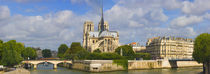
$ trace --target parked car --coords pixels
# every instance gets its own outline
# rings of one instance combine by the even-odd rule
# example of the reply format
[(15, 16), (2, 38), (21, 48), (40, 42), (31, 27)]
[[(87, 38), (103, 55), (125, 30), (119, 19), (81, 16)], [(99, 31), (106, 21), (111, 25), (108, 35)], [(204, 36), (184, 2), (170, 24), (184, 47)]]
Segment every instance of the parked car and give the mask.
[(4, 65), (0, 65), (0, 71), (2, 71), (4, 67), (2, 66)]

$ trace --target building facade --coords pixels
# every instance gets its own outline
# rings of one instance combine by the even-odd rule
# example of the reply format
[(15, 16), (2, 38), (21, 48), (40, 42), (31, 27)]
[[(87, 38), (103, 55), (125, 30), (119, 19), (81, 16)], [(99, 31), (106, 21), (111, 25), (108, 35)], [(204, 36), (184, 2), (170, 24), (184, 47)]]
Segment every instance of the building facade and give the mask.
[(92, 52), (97, 49), (101, 50), (101, 52), (114, 52), (114, 51), (119, 45), (119, 35), (117, 31), (109, 31), (109, 26), (108, 22), (104, 22), (103, 13), (103, 9), (102, 11), (102, 15), (101, 20), (98, 25), (98, 29), (99, 30), (95, 31), (93, 22), (91, 21), (86, 21), (84, 22), (83, 33), (83, 47), (89, 51)]
[(140, 44), (136, 42), (131, 42), (133, 43), (127, 44), (130, 45), (132, 47), (134, 52), (137, 53), (141, 53), (139, 52), (144, 53), (146, 52), (146, 47), (141, 45)]
[(156, 37), (148, 39), (148, 40), (146, 44), (146, 51), (151, 54), (152, 58), (155, 59), (167, 58), (168, 59), (192, 59), (193, 47), (194, 42), (193, 41), (192, 39), (184, 38), (176, 37), (178, 38), (172, 37)]

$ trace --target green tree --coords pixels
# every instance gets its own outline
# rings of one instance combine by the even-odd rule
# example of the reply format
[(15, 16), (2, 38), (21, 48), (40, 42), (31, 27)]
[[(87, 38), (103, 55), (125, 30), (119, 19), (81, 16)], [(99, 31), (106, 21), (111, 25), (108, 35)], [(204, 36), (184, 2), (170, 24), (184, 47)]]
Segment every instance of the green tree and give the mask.
[(12, 66), (19, 64), (23, 59), (21, 56), (21, 52), (20, 54), (17, 50), (18, 46), (20, 48), (24, 48), (24, 47), (19, 46), (16, 42), (15, 40), (11, 40), (5, 43), (3, 43), (3, 49), (1, 63), (6, 66), (10, 67), (14, 67)]
[(52, 56), (51, 51), (50, 49), (46, 49), (42, 50), (42, 56), (45, 58), (50, 58)]
[(135, 56), (135, 58), (143, 58), (145, 60), (150, 60), (151, 59), (151, 55), (148, 53), (136, 53)]
[(101, 50), (99, 49), (97, 49), (92, 52), (101, 53)]
[(65, 53), (63, 58), (68, 59), (74, 59), (72, 60), (77, 59), (78, 59), (77, 54), (79, 52), (85, 50), (81, 45), (79, 42), (72, 42), (72, 43), (69, 49), (67, 49)]
[(22, 53), (22, 56), (26, 61), (29, 57), (30, 61), (31, 59), (35, 59), (37, 56), (36, 50), (30, 47), (28, 47), (24, 49)]
[(68, 48), (69, 47), (65, 44), (61, 44), (58, 49), (58, 55), (56, 55), (60, 58), (62, 58), (64, 54)]
[(114, 53), (101, 53), (100, 55), (102, 56), (100, 57), (102, 61), (103, 60), (113, 60), (124, 59), (124, 57), (119, 55), (120, 54)]
[(90, 55), (90, 53), (89, 52), (85, 50), (80, 50), (82, 51), (79, 51), (76, 55), (79, 61), (80, 60), (88, 60), (88, 55)]
[(72, 59), (73, 54), (72, 56), (71, 52), (71, 49), (69, 47), (64, 54), (63, 57), (65, 59)]
[(71, 53), (74, 54), (82, 50), (84, 50), (84, 49), (79, 42), (72, 42), (71, 47), (70, 45)]
[(203, 72), (206, 74), (208, 74), (210, 71), (210, 63), (209, 65), (210, 59), (210, 34), (206, 33), (202, 33), (204, 34), (200, 34), (200, 35), (196, 37), (194, 44), (193, 58), (198, 62), (201, 63), (203, 63)]
[(0, 40), (0, 65), (1, 63), (2, 56), (3, 48), (3, 42), (4, 41)]
[(127, 59), (132, 60), (135, 58), (135, 54), (131, 46), (127, 45), (122, 45), (124, 46), (121, 46), (116, 49), (115, 48), (115, 53), (119, 54), (120, 56), (121, 52), (121, 48), (122, 50), (122, 56), (125, 56)]
[(210, 61), (210, 34), (206, 33), (202, 33), (204, 34), (200, 34), (200, 35), (196, 37), (194, 44), (193, 58), (197, 61), (201, 63), (202, 62), (206, 62)]

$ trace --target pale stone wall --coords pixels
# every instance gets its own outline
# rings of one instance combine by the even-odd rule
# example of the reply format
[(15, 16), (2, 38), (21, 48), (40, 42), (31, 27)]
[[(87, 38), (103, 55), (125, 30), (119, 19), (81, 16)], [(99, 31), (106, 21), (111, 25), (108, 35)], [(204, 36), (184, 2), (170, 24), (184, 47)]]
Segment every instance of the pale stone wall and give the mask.
[(173, 68), (187, 67), (191, 67), (202, 66), (202, 64), (200, 64), (195, 61), (171, 61), (164, 59), (160, 60), (139, 60), (137, 61), (133, 60), (129, 60), (128, 63), (128, 69), (146, 69), (161, 68), (170, 68), (175, 67)]
[(4, 72), (4, 74), (29, 74), (31, 73), (27, 70), (23, 68), (19, 68), (13, 71), (8, 72)]
[(197, 66), (201, 66), (204, 65), (195, 61), (177, 61), (177, 66), (180, 67), (190, 67)]
[(78, 61), (74, 63), (73, 62), (72, 69), (82, 70), (85, 71), (89, 71), (90, 70), (90, 66), (89, 63), (86, 62), (86, 63), (83, 61)]
[(124, 68), (120, 65), (114, 64), (112, 60), (78, 60), (74, 62), (72, 68), (75, 69), (86, 71), (93, 72), (98, 72), (111, 71), (120, 70), (124, 70)]
[[(166, 59), (163, 59), (159, 60), (128, 60), (128, 70), (139, 69), (152, 69), (163, 68), (182, 67), (187, 67), (202, 66), (202, 64), (200, 64), (195, 61), (170, 61)], [(125, 70), (123, 67), (123, 66), (115, 64), (112, 60), (78, 60), (74, 62), (72, 68), (75, 69), (86, 71), (93, 72), (101, 72), (110, 71)]]
[(153, 60), (141, 60), (135, 61), (137, 60), (132, 61), (134, 60), (129, 60), (128, 63), (128, 69), (147, 69), (158, 68), (162, 68), (162, 64), (161, 61)]
[(168, 59), (162, 59), (161, 62), (162, 64), (162, 68), (171, 68), (172, 67)]

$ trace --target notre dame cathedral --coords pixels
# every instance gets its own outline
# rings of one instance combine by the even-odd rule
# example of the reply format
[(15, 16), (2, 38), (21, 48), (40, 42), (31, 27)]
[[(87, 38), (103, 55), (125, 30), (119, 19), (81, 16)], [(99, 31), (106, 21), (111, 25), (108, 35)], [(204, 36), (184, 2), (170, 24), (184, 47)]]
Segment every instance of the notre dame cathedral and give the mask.
[(94, 30), (94, 26), (93, 22), (89, 21), (84, 22), (83, 35), (83, 47), (87, 49), (88, 51), (92, 52), (97, 49), (98, 49), (102, 52), (114, 52), (115, 50), (119, 45), (119, 35), (117, 31), (109, 31), (109, 26), (108, 22), (104, 22), (103, 13), (103, 9), (102, 7), (102, 12), (101, 19), (98, 25), (98, 30), (96, 31)]

